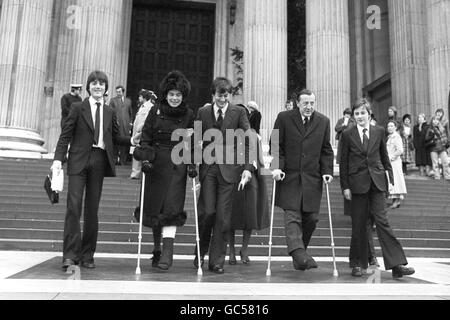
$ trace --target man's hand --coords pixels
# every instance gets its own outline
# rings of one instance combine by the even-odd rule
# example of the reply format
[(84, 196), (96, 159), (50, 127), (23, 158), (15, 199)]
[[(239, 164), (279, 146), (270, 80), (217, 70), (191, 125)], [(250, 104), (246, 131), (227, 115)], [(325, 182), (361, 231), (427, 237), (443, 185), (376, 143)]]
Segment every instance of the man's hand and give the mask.
[(146, 160), (142, 162), (142, 169), (140, 170), (146, 174), (150, 174), (153, 168), (153, 164), (151, 163), (147, 160)]
[(352, 194), (350, 189), (347, 189), (343, 191), (344, 198), (347, 200), (351, 201), (352, 199)]
[(52, 165), (50, 169), (52, 170), (50, 171), (57, 173), (55, 174), (59, 176), (59, 175), (62, 169), (62, 162), (58, 160), (54, 160)]
[(286, 175), (285, 174), (282, 170), (278, 169), (274, 170), (272, 172), (273, 179), (276, 181), (282, 181), (284, 180)]
[(195, 179), (198, 175), (197, 171), (195, 166), (191, 165), (193, 166), (188, 166), (188, 175), (191, 179)]
[(391, 183), (389, 183), (388, 188), (389, 193), (393, 193), (392, 192), (394, 188), (394, 185)]
[(329, 184), (334, 180), (333, 176), (329, 175), (323, 175), (323, 180), (325, 184)]
[(241, 182), (240, 182), (238, 187), (238, 191), (244, 190), (246, 184), (251, 180), (252, 176), (252, 175), (249, 170), (245, 170), (242, 175), (242, 177)]

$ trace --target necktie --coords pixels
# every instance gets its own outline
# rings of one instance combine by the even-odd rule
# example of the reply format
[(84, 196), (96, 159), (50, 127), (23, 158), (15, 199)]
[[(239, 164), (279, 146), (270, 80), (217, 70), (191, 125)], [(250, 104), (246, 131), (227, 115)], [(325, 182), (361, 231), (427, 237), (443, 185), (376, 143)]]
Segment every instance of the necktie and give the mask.
[(97, 145), (98, 145), (100, 132), (100, 113), (101, 103), (96, 103), (97, 107), (95, 119), (95, 123), (94, 140), (94, 144)]
[(305, 129), (308, 129), (309, 122), (309, 118), (307, 117), (305, 117), (304, 121), (304, 125)]
[(367, 131), (369, 130), (365, 129), (363, 131), (363, 148), (366, 153), (367, 153), (369, 145), (369, 139), (366, 133), (367, 133)]
[(217, 125), (219, 129), (222, 127), (223, 121), (224, 120), (223, 116), (223, 112), (220, 108), (218, 111), (218, 113), (219, 115), (217, 119)]

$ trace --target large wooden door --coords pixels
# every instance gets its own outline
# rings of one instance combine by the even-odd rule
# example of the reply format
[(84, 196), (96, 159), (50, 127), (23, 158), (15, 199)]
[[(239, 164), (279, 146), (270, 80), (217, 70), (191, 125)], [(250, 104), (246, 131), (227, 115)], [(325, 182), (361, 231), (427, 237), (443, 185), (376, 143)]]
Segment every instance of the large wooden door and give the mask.
[(130, 97), (136, 106), (138, 90), (145, 88), (154, 91), (159, 96), (159, 83), (169, 71), (176, 69), (184, 73), (192, 85), (192, 91), (188, 101), (190, 107), (196, 110), (211, 99), (210, 90), (213, 75), (214, 49), (215, 5), (166, 1), (150, 1), (135, 1), (133, 9), (131, 35), (129, 69), (127, 89)]

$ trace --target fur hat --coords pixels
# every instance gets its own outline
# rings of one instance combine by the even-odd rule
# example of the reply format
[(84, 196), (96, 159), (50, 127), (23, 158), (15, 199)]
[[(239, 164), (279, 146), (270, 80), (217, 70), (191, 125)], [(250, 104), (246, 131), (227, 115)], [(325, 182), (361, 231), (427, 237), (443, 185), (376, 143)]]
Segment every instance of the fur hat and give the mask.
[(162, 81), (160, 85), (160, 92), (163, 99), (165, 99), (169, 91), (173, 90), (177, 90), (181, 92), (183, 96), (184, 101), (189, 95), (191, 90), (191, 86), (184, 74), (179, 71), (175, 70), (168, 73)]

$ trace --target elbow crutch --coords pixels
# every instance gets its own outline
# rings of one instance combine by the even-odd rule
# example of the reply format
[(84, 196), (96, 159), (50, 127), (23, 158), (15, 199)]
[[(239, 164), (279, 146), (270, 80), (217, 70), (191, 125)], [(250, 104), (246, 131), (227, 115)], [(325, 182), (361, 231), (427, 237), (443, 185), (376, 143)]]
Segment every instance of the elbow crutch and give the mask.
[(196, 178), (192, 179), (193, 183), (194, 204), (195, 219), (196, 233), (196, 235), (197, 253), (198, 261), (198, 269), (197, 273), (198, 277), (203, 275), (202, 268), (200, 260), (200, 242), (199, 229), (198, 214), (197, 201), (196, 182)]
[[(271, 263), (272, 245), (273, 233), (274, 213), (275, 206), (276, 186), (277, 182), (274, 178), (273, 183), (272, 199), (271, 216), (270, 232), (269, 239), (269, 250), (268, 263), (268, 267), (266, 272), (266, 276), (271, 276)], [(285, 174), (283, 173), (282, 172), (281, 181), (285, 179)]]
[(144, 198), (146, 174), (142, 171), (142, 184), (141, 189), (140, 210), (139, 228), (138, 245), (138, 252), (137, 265), (135, 273), (136, 275), (140, 275), (141, 273), (140, 263), (141, 257), (142, 234), (143, 228), (143, 218), (144, 202)]
[(332, 220), (331, 209), (329, 191), (329, 182), (325, 182), (327, 195), (328, 210), (329, 216), (329, 220), (331, 239), (331, 243), (333, 259), (333, 275), (334, 277), (338, 277), (339, 276), (338, 271), (336, 265), (335, 251), (335, 247), (333, 231)]

